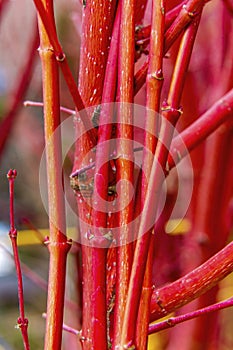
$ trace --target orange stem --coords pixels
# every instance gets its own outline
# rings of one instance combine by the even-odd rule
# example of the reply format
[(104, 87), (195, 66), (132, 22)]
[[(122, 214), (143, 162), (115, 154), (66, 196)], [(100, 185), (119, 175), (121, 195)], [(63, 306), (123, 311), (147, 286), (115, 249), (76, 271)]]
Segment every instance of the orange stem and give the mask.
[(115, 305), (114, 324), (113, 349), (121, 349), (125, 344), (125, 337), (123, 325), (123, 321), (125, 312), (125, 306), (131, 267), (132, 261), (132, 244), (128, 242), (132, 234), (131, 226), (133, 215), (133, 201), (131, 196), (133, 181), (133, 113), (132, 109), (133, 97), (134, 52), (135, 13), (134, 0), (120, 1), (121, 11), (120, 36), (118, 70), (118, 89), (119, 103), (117, 125), (117, 153), (118, 157), (116, 161), (117, 179), (119, 181), (118, 198), (121, 207), (118, 211), (117, 216), (117, 224), (119, 228), (119, 239), (117, 251), (116, 299)]
[[(49, 216), (50, 236), (47, 241), (50, 254), (49, 274), (47, 304), (47, 312), (45, 342), (44, 347), (45, 350), (52, 349), (57, 350), (61, 348), (64, 300), (66, 265), (66, 259), (71, 243), (67, 241), (65, 221), (65, 210), (63, 190), (61, 149), (61, 134), (56, 130), (60, 124), (59, 76), (57, 60), (45, 28), (39, 17), (40, 47), (40, 55), (42, 64), (43, 84), (44, 114), (44, 123), (46, 152), (47, 172), (48, 190)], [(55, 25), (53, 11), (53, 2), (52, 1), (44, 1), (48, 16), (50, 26), (55, 33)]]
[[(151, 33), (150, 40), (149, 65), (146, 84), (147, 90), (145, 136), (142, 171), (141, 209), (144, 207), (147, 185), (150, 174), (157, 141), (159, 120), (158, 119), (158, 115), (160, 108), (160, 101), (163, 78), (162, 64), (163, 58), (163, 44), (165, 20), (165, 8), (164, 1), (158, 1), (156, 0), (152, 2), (152, 10)], [(137, 244), (140, 244), (139, 241), (143, 242), (144, 246), (149, 244), (149, 253), (145, 255), (146, 264), (144, 277), (137, 319), (136, 342), (136, 346), (141, 349), (146, 349), (147, 345), (147, 332), (145, 331), (148, 327), (150, 314), (150, 302), (152, 291), (152, 269), (154, 257), (154, 235), (152, 235), (152, 229), (146, 234), (139, 238)]]

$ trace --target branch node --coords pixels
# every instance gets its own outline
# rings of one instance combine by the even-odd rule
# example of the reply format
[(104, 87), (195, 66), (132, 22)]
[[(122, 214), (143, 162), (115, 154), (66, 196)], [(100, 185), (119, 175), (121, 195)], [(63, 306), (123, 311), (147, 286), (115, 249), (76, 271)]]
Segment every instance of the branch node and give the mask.
[(175, 112), (179, 113), (181, 116), (183, 113), (183, 109), (181, 105), (179, 108), (175, 108), (170, 105), (166, 103), (165, 102), (161, 108), (161, 111), (169, 112), (169, 111), (174, 113)]
[(71, 246), (73, 241), (71, 240), (73, 239), (66, 239), (66, 241), (60, 242), (51, 241), (49, 237), (47, 235), (44, 240), (44, 244), (50, 248), (52, 247), (56, 247), (59, 246), (61, 248), (67, 247), (65, 249), (69, 250)]
[(127, 343), (128, 344), (123, 345), (123, 349), (129, 350), (133, 350), (137, 348), (136, 347), (133, 343), (132, 340)]
[(20, 316), (17, 321), (17, 326), (15, 327), (20, 328), (28, 327), (28, 323), (29, 323), (27, 318), (22, 319)]
[(91, 241), (95, 236), (92, 232), (91, 230), (88, 230), (85, 235), (88, 240)]
[(50, 242), (49, 236), (47, 236), (44, 238), (44, 242), (42, 242), (46, 245), (48, 245)]
[(195, 13), (193, 10), (193, 12), (188, 10), (187, 7), (187, 6), (185, 3), (182, 7), (184, 11), (185, 10), (190, 18), (194, 18), (195, 17)]
[(140, 25), (136, 25), (135, 28), (135, 34), (139, 32), (143, 29), (143, 25), (139, 24)]
[(7, 174), (7, 178), (10, 179), (15, 179), (17, 175), (17, 171), (14, 169), (10, 169)]
[(162, 69), (161, 69), (157, 70), (158, 71), (152, 73), (151, 76), (153, 78), (160, 81), (164, 80), (164, 78), (163, 74)]
[(61, 52), (57, 53), (55, 55), (57, 61), (59, 62), (63, 62), (64, 61), (66, 57), (65, 53)]
[(170, 318), (166, 320), (166, 324), (167, 323), (169, 327), (174, 327), (175, 325), (173, 321), (175, 319), (172, 318)]
[(12, 229), (9, 231), (9, 235), (11, 239), (16, 239), (17, 237), (17, 230), (16, 229)]
[(108, 230), (106, 233), (102, 233), (102, 228), (99, 228), (99, 234), (96, 234), (96, 235), (89, 229), (85, 234), (85, 238), (89, 241), (91, 241), (91, 244), (94, 246), (103, 247), (101, 246), (106, 246), (106, 244), (109, 244), (113, 242), (114, 241), (113, 236), (112, 230)]
[(89, 341), (91, 340), (86, 337), (82, 335), (82, 330), (80, 330), (79, 335), (79, 339), (81, 343), (88, 341)]
[(108, 241), (112, 242), (113, 240), (113, 235), (112, 230), (110, 230), (102, 236)]
[(159, 292), (157, 291), (155, 292), (156, 298), (156, 303), (164, 314), (165, 310), (166, 311), (164, 307), (161, 299), (160, 298)]

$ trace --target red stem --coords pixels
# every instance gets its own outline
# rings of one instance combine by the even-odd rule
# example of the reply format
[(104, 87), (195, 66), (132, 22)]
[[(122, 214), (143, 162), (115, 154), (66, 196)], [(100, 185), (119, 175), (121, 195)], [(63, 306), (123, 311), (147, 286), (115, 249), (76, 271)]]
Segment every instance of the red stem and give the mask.
[(80, 113), (80, 117), (88, 134), (93, 145), (95, 145), (96, 141), (96, 131), (92, 127), (92, 125), (85, 111), (85, 106), (83, 102), (78, 89), (75, 81), (73, 77), (67, 61), (66, 57), (58, 40), (55, 28), (51, 23), (51, 21), (42, 1), (43, 0), (34, 0), (35, 4), (41, 20), (43, 24), (51, 46), (50, 50), (53, 50), (56, 59), (61, 69), (68, 87), (77, 111), (83, 111)]
[[(100, 223), (105, 220), (104, 215), (99, 216), (93, 212), (94, 202), (92, 195), (88, 198), (83, 198), (81, 193), (77, 193), (77, 203), (79, 212), (81, 237), (83, 243), (82, 248), (83, 284), (83, 319), (82, 330), (83, 340), (82, 344), (84, 349), (92, 349), (95, 347), (103, 350), (107, 349), (106, 283), (106, 249), (102, 248), (102, 243), (106, 243), (106, 238), (104, 238), (99, 229)], [(96, 105), (100, 105), (103, 91), (104, 80), (114, 16), (115, 6), (115, 1), (87, 1), (86, 5), (83, 11), (81, 52), (80, 57), (79, 82), (80, 93), (84, 102), (87, 107)], [(89, 143), (84, 133), (77, 141), (76, 146), (76, 154), (74, 166), (74, 170), (86, 167), (91, 163), (91, 158), (95, 158), (96, 154), (92, 144)], [(93, 179), (95, 170), (91, 169), (90, 173)], [(91, 240), (84, 234), (91, 232)], [(97, 173), (94, 180), (96, 183), (99, 178)], [(81, 157), (88, 154), (85, 160), (86, 164)], [(80, 132), (80, 125), (77, 125), (77, 131)], [(105, 90), (106, 94), (110, 91)]]
[(134, 324), (136, 320), (143, 280), (149, 246), (149, 234), (147, 233), (146, 227), (154, 222), (161, 188), (163, 181), (163, 175), (161, 168), (165, 171), (168, 152), (174, 131), (171, 125), (175, 126), (180, 114), (179, 106), (185, 75), (189, 62), (193, 46), (195, 35), (197, 28), (194, 26), (190, 26), (185, 33), (180, 46), (180, 50), (177, 59), (169, 92), (167, 103), (162, 114), (160, 134), (151, 171), (147, 192), (142, 213), (142, 218), (140, 223), (138, 236), (142, 237), (136, 244), (128, 295), (123, 329), (128, 327), (128, 342), (132, 341), (134, 336), (132, 330), (133, 329), (127, 326), (132, 323)]
[(117, 265), (116, 288), (116, 295), (114, 319), (114, 326), (113, 349), (117, 349), (123, 347), (126, 343), (123, 322), (125, 311), (126, 298), (132, 261), (132, 244), (128, 242), (132, 234), (130, 223), (132, 222), (133, 214), (133, 201), (131, 197), (131, 187), (133, 183), (133, 113), (132, 109), (133, 97), (134, 51), (135, 14), (135, 5), (133, 0), (120, 1), (121, 11), (120, 34), (118, 70), (118, 92), (119, 100), (117, 132), (117, 155), (119, 155), (116, 161), (117, 179), (119, 181), (118, 196), (118, 200), (122, 208), (117, 214), (119, 233), (119, 245), (117, 249)]
[[(157, 137), (159, 132), (158, 127), (158, 115), (160, 108), (160, 101), (163, 78), (162, 64), (163, 56), (164, 20), (164, 14), (165, 10), (163, 1), (156, 1), (158, 0), (152, 2), (152, 18), (150, 44), (149, 59), (149, 64), (146, 88), (147, 86), (146, 116), (145, 135), (142, 170), (141, 208), (145, 207), (144, 206), (147, 189), (147, 183), (150, 176), (151, 169), (153, 162), (153, 155), (154, 155), (157, 142)], [(146, 246), (150, 244), (149, 252), (148, 256), (140, 257), (148, 261), (147, 262), (142, 289), (141, 300), (138, 314), (137, 323), (136, 346), (140, 349), (146, 349), (147, 345), (147, 332), (145, 331), (148, 327), (149, 321), (149, 315), (152, 281), (152, 268), (154, 257), (154, 237), (152, 237), (152, 231), (150, 231), (138, 239), (137, 244)], [(128, 335), (130, 340), (134, 336), (133, 333)], [(133, 307), (137, 309), (137, 306), (134, 300)], [(131, 326), (132, 318), (128, 325)]]
[(169, 170), (173, 167), (186, 155), (196, 147), (202, 142), (214, 131), (222, 124), (232, 116), (233, 104), (233, 89), (226, 94), (216, 102), (202, 115), (193, 123), (183, 131), (172, 141), (168, 162)]
[[(164, 54), (165, 55), (172, 45), (182, 32), (196, 17), (199, 13), (201, 8), (206, 4), (201, 0), (191, 0), (186, 3), (186, 7), (182, 6), (182, 9), (174, 22), (167, 32), (165, 33)], [(145, 62), (135, 75), (134, 82), (134, 94), (136, 95), (145, 82), (148, 68), (149, 61), (148, 58)]]
[(155, 290), (153, 293), (151, 303), (151, 321), (154, 321), (178, 309), (182, 306), (187, 304), (209, 290), (225, 277), (233, 271), (233, 241), (204, 263), (189, 273), (174, 282)]
[(175, 317), (171, 317), (166, 320), (165, 321), (150, 325), (148, 334), (152, 334), (168, 328), (176, 326), (176, 325), (181, 323), (203, 315), (203, 314), (207, 315), (206, 314), (220, 310), (231, 307), (233, 306), (233, 297), (228, 299), (220, 302), (203, 308), (186, 314)]
[[(46, 291), (47, 289), (47, 282), (36, 273), (32, 270), (25, 264), (21, 262), (21, 268), (24, 275), (26, 276), (33, 282), (42, 289)], [(5, 250), (5, 251), (11, 258), (15, 258), (14, 257), (4, 245), (0, 243), (0, 247)]]
[[(185, 0), (183, 1), (172, 9), (167, 12), (165, 16), (165, 23), (164, 25), (165, 31), (169, 28), (179, 14), (182, 7), (186, 2), (188, 0)], [(151, 25), (149, 25), (145, 27), (141, 27), (139, 26), (136, 31), (136, 42), (142, 40), (150, 39), (151, 29)]]
[(187, 25), (191, 23), (195, 17), (199, 14), (206, 2), (202, 0), (189, 0), (183, 5), (179, 14), (166, 33), (166, 39), (168, 44), (166, 47), (167, 51), (168, 50), (181, 33), (183, 29), (187, 27)]
[[(113, 117), (113, 105), (115, 97), (117, 70), (117, 57), (116, 53), (118, 46), (118, 42), (120, 18), (119, 6), (116, 14), (112, 37), (105, 74), (101, 108), (99, 120), (98, 137), (98, 143), (96, 149), (94, 184), (93, 200), (95, 207), (93, 213), (93, 222), (96, 229), (95, 237), (99, 235), (98, 228), (100, 227), (107, 228), (107, 217), (108, 185), (110, 152), (111, 148), (110, 140), (112, 135)], [(102, 210), (98, 211), (99, 207)]]
[(184, 4), (187, 3), (187, 0), (183, 0), (182, 2), (167, 12), (166, 16), (165, 17), (165, 30), (167, 30), (172, 24), (179, 14)]
[(169, 99), (171, 102), (171, 106), (176, 109), (180, 109), (180, 103), (185, 81), (186, 76), (189, 65), (197, 32), (201, 16), (202, 10), (201, 6), (199, 6), (199, 12), (197, 16), (196, 16), (194, 20), (185, 31), (181, 41), (179, 51), (177, 56), (169, 92), (168, 103), (169, 105)]
[[(37, 286), (41, 288), (42, 290), (47, 291), (47, 281), (40, 276), (34, 271), (30, 269), (27, 265), (21, 262), (20, 264), (23, 275), (24, 275), (29, 279)], [(66, 299), (65, 301), (67, 306), (73, 311), (78, 308), (77, 304), (69, 299)], [(14, 257), (4, 245), (0, 243), (1, 248), (4, 249), (7, 254), (12, 258), (14, 258)]]
[(17, 242), (17, 231), (15, 227), (14, 220), (14, 182), (17, 175), (16, 170), (9, 170), (7, 175), (9, 182), (10, 204), (10, 230), (9, 235), (11, 240), (13, 252), (15, 263), (17, 278), (18, 284), (18, 288), (19, 308), (20, 316), (17, 322), (22, 334), (24, 346), (24, 350), (29, 350), (30, 348), (27, 329), (28, 329), (28, 320), (25, 316), (24, 307), (24, 299), (23, 284), (22, 275), (19, 256)]
[[(24, 106), (26, 107), (30, 106), (31, 107), (43, 107), (44, 105), (44, 103), (42, 102), (38, 102), (27, 100), (28, 101), (24, 101)], [(76, 115), (76, 114), (75, 110), (71, 109), (61, 106), (60, 108), (60, 112), (61, 111), (68, 114), (72, 115)]]
[(105, 78), (103, 90), (101, 109), (99, 120), (98, 137), (98, 143), (96, 149), (93, 200), (94, 206), (92, 214), (94, 228), (93, 232), (94, 236), (92, 243), (98, 246), (91, 249), (93, 272), (92, 284), (94, 292), (92, 299), (93, 306), (92, 307), (93, 319), (95, 319), (95, 323), (93, 326), (93, 339), (95, 346), (99, 346), (103, 349), (107, 341), (106, 337), (107, 333), (106, 304), (106, 276), (107, 252), (106, 248), (110, 243), (111, 237), (107, 238), (107, 220), (108, 182), (109, 160), (110, 144), (109, 140), (111, 139), (112, 131), (112, 119), (113, 107), (110, 103), (114, 101), (115, 93), (117, 66), (117, 58), (116, 54), (118, 43), (118, 38), (120, 18), (118, 9), (115, 21), (108, 58), (105, 74)]

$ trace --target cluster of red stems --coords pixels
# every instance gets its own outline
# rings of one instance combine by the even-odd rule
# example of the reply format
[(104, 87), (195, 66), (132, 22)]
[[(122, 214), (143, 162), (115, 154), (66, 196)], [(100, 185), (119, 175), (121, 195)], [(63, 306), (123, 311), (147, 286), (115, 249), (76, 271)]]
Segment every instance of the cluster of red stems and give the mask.
[[(67, 347), (74, 349), (147, 349), (149, 335), (191, 319), (195, 319), (169, 331), (163, 346), (167, 349), (220, 349), (219, 326), (219, 310), (233, 305), (233, 298), (218, 302), (218, 282), (233, 271), (233, 243), (229, 242), (232, 225), (233, 131), (233, 25), (232, 21), (233, 7), (231, 1), (177, 0), (85, 0), (82, 4), (82, 26), (78, 84), (72, 74), (57, 35), (52, 0), (34, 0), (38, 16), (39, 36), (36, 29), (23, 74), (16, 90), (12, 107), (0, 124), (0, 151), (2, 151), (29, 82), (38, 44), (42, 67), (44, 122), (44, 132), (46, 148), (50, 234), (46, 241), (50, 253), (44, 350), (61, 349), (63, 329), (73, 333), (73, 340), (69, 339)], [(81, 135), (76, 141), (73, 171), (84, 169), (94, 160), (95, 166), (90, 168), (94, 190), (87, 196), (76, 188), (77, 209), (80, 217), (77, 256), (75, 268), (78, 272), (77, 292), (82, 300), (78, 308), (71, 307), (67, 312), (77, 321), (79, 329), (65, 325), (63, 321), (67, 255), (73, 245), (66, 235), (65, 206), (59, 174), (62, 168), (61, 136), (54, 132), (60, 124), (59, 71), (61, 70), (73, 100), (76, 113), (81, 119), (74, 117), (74, 126)], [(148, 228), (148, 224), (155, 215), (159, 205), (159, 197), (164, 179), (190, 151), (194, 173), (194, 190), (187, 216), (192, 228), (185, 235), (171, 236), (165, 234), (165, 226), (176, 199), (176, 185), (167, 195), (165, 206), (158, 222)], [(22, 331), (25, 350), (30, 348), (27, 331), (28, 322), (24, 314), (22, 278), (17, 248), (17, 232), (14, 225), (13, 194), (15, 171), (11, 169), (8, 174), (10, 189), (11, 238), (18, 276), (20, 315), (18, 324)], [(138, 102), (145, 106), (143, 145), (143, 152), (141, 169), (136, 182), (133, 141), (135, 137), (133, 103)], [(118, 227), (118, 246), (114, 245), (111, 235), (103, 235), (102, 228)], [(93, 127), (88, 107), (99, 106), (99, 125)], [(109, 140), (113, 140), (118, 156), (114, 160), (114, 167), (103, 161), (110, 158)], [(122, 209), (109, 215), (107, 207), (116, 195)], [(192, 54), (199, 63), (199, 72), (188, 69)], [(116, 193), (109, 194), (109, 181), (119, 183)], [(99, 197), (105, 200), (106, 211), (97, 210)], [(118, 102), (117, 120), (113, 120), (112, 102)], [(175, 137), (168, 124), (179, 129), (180, 137)], [(159, 319), (172, 313), (164, 322)], [(6, 1), (1, 1), (1, 12)], [(196, 35), (201, 27), (201, 37)], [(195, 300), (195, 305), (191, 307), (189, 303)], [(158, 112), (162, 118), (158, 124)], [(93, 230), (87, 234), (89, 225)], [(140, 221), (134, 219), (140, 214)], [(132, 198), (132, 185), (135, 190)]]

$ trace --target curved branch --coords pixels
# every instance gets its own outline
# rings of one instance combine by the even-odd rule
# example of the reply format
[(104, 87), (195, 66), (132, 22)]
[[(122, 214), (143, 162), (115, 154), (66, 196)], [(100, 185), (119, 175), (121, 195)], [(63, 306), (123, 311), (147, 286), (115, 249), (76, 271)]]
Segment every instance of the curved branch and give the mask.
[(170, 153), (168, 160), (168, 168), (170, 169), (174, 167), (178, 162), (203, 141), (224, 122), (232, 117), (233, 105), (233, 89), (232, 89), (220, 99), (209, 109), (193, 123), (188, 127), (179, 135), (172, 141)]
[(154, 290), (151, 302), (151, 321), (154, 321), (176, 310), (192, 301), (209, 290), (225, 277), (233, 271), (233, 241), (220, 251), (201, 265), (189, 273), (172, 283), (164, 286), (158, 289)]

